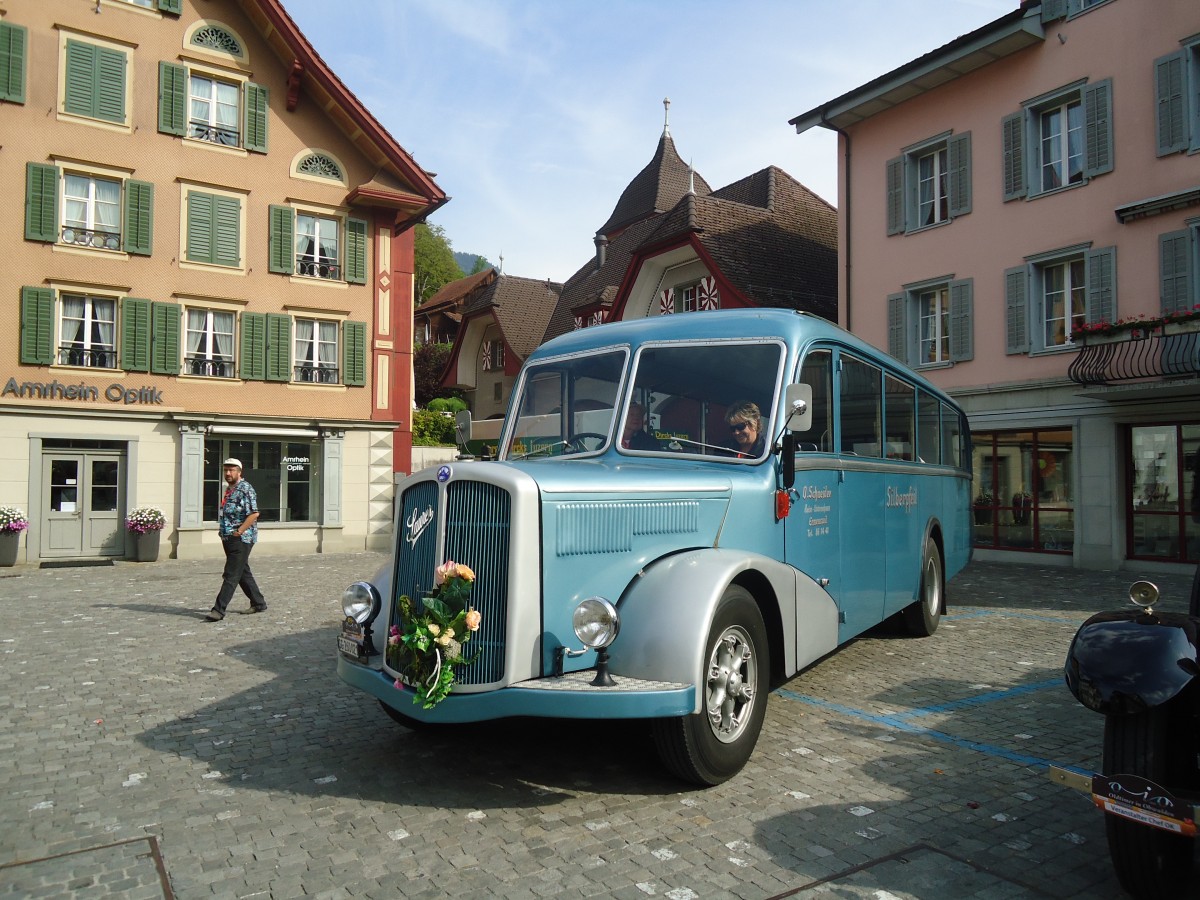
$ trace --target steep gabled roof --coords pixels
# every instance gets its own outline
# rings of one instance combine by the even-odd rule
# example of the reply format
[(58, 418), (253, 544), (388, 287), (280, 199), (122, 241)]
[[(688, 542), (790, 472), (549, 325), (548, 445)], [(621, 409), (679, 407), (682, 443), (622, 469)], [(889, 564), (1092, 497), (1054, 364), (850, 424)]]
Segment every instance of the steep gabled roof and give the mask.
[(505, 275), (500, 275), (472, 298), (464, 313), (464, 319), (474, 318), (489, 311), (500, 327), (507, 345), (523, 360), (540, 345), (548, 322), (558, 302), (562, 285), (556, 282)]
[(489, 267), (481, 272), (450, 282), (445, 285), (417, 308), (416, 313), (426, 315), (439, 311), (444, 311), (444, 307), (453, 307), (464, 300), (472, 291), (495, 278), (497, 274), (494, 268)]
[(277, 56), (290, 71), (287, 102), (289, 111), (306, 95), (355, 145), (365, 158), (378, 167), (376, 175), (363, 185), (353, 186), (347, 200), (353, 204), (397, 209), (403, 224), (411, 224), (422, 219), (449, 200), (434, 180), (434, 175), (421, 168), (414, 159), (385, 129), (327, 65), (287, 13), (279, 0), (240, 0), (240, 6)]
[(694, 174), (678, 154), (668, 131), (664, 130), (652, 159), (625, 188), (607, 222), (598, 231), (612, 240), (622, 229), (653, 215), (671, 209), (688, 191), (694, 180), (694, 190), (699, 195), (708, 195), (712, 190), (699, 174)]

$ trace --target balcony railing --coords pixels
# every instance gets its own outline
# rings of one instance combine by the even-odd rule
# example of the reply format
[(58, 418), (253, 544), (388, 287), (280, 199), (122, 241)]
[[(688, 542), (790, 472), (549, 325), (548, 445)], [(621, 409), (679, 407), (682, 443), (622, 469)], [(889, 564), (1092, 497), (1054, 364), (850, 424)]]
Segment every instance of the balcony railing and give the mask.
[(296, 261), (296, 270), (298, 275), (334, 280), (339, 280), (341, 275), (340, 265), (334, 260), (314, 260), (310, 257), (298, 257)]
[(194, 356), (185, 358), (185, 372), (192, 375), (212, 377), (234, 378), (234, 362), (230, 359), (212, 359)]
[(1080, 385), (1105, 385), (1159, 378), (1200, 376), (1200, 319), (1158, 326), (1147, 329), (1133, 329), (1110, 335), (1086, 335), (1081, 338), (1083, 346), (1068, 368), (1069, 379)]
[(199, 140), (203, 140), (224, 146), (239, 147), (239, 133), (237, 129), (218, 126), (196, 120), (189, 122), (188, 131), (188, 137)]
[(101, 249), (116, 250), (120, 249), (121, 243), (121, 237), (119, 233), (77, 227), (68, 225), (63, 227), (61, 231), (61, 239), (62, 243)]
[(114, 348), (87, 348), (69, 344), (58, 347), (58, 363), (64, 365), (104, 368), (116, 368), (116, 356)]
[(324, 365), (316, 366), (306, 364), (294, 366), (294, 378), (295, 382), (326, 384), (339, 384), (339, 369), (331, 365)]

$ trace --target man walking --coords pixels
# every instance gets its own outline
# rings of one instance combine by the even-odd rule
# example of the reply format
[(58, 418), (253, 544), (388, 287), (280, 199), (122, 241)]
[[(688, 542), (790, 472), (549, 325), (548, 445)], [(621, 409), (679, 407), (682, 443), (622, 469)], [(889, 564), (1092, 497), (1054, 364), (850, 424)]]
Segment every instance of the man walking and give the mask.
[(256, 524), (259, 514), (255, 489), (242, 477), (242, 465), (239, 459), (230, 457), (223, 461), (223, 476), (227, 486), (221, 501), (218, 516), (218, 527), (226, 558), (222, 583), (213, 608), (205, 617), (210, 623), (222, 620), (236, 588), (240, 586), (250, 601), (250, 613), (264, 612), (267, 605), (248, 565), (249, 556), (257, 537)]

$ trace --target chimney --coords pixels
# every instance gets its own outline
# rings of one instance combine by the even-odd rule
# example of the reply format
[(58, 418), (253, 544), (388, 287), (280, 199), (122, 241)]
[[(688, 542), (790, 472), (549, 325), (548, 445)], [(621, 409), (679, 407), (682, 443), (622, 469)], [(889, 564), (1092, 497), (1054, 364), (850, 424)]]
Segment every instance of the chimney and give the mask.
[(601, 233), (597, 233), (594, 239), (596, 247), (596, 269), (598, 270), (602, 268), (606, 260), (606, 252), (608, 241), (606, 237)]

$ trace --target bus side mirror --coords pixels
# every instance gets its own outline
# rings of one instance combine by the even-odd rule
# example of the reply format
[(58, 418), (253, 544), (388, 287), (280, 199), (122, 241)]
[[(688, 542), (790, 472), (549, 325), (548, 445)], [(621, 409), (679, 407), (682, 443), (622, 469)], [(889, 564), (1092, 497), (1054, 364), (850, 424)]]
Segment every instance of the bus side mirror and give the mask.
[(784, 434), (781, 440), (781, 471), (782, 485), (785, 490), (790, 490), (795, 484), (795, 472), (796, 440), (794, 435), (789, 431)]
[(793, 432), (808, 432), (812, 426), (812, 386), (805, 383), (794, 383), (788, 385), (785, 392), (785, 408), (787, 417), (783, 428)]

